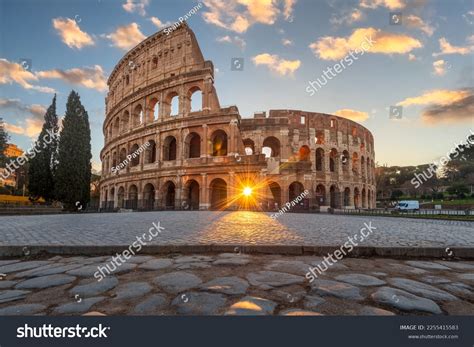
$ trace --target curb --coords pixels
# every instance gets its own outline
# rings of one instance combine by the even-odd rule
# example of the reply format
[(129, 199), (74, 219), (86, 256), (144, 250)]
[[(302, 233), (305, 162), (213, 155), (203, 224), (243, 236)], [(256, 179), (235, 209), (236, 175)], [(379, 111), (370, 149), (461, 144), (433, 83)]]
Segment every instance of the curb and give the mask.
[[(214, 245), (144, 245), (138, 254), (144, 255), (181, 253), (179, 254), (212, 253), (232, 253), (255, 254), (303, 255), (309, 255), (326, 256), (341, 248), (338, 246), (319, 246), (265, 245)], [(474, 248), (470, 247), (461, 247), (445, 248), (439, 247), (425, 248), (403, 247), (355, 247), (352, 251), (345, 256), (348, 257), (378, 257), (401, 258), (427, 258), (474, 259)], [(110, 255), (121, 254), (124, 250), (128, 249), (129, 245), (93, 246), (68, 246), (46, 245), (35, 245), (33, 246), (0, 246), (0, 258), (9, 257), (41, 256), (45, 255), (88, 256)]]

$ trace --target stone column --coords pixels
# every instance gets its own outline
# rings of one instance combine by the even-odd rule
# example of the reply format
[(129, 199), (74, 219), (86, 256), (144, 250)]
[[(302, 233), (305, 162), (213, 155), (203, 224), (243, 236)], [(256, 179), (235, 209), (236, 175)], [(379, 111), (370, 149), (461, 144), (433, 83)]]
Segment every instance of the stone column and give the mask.
[(200, 188), (200, 198), (199, 209), (202, 210), (208, 210), (210, 206), (209, 201), (209, 200), (208, 178), (206, 173), (201, 173), (202, 181)]
[(208, 135), (208, 128), (207, 124), (204, 124), (202, 125), (203, 129), (203, 133), (201, 147), (201, 157), (208, 157), (209, 155), (208, 148), (209, 150)]

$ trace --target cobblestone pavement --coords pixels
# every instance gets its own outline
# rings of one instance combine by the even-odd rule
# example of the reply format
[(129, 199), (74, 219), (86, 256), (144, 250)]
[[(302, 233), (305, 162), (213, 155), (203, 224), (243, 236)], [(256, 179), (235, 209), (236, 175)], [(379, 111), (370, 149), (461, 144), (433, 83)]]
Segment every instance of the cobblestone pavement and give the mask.
[(336, 246), (342, 244), (370, 221), (376, 229), (360, 246), (409, 247), (474, 247), (474, 222), (425, 220), (402, 218), (330, 215), (324, 214), (285, 214), (276, 220), (270, 219), (269, 214), (250, 212), (210, 212), (209, 211), (172, 212), (147, 212), (96, 214), (76, 214), (40, 216), (22, 216), (0, 217), (0, 245), (128, 245), (150, 228), (153, 222), (159, 221), (166, 230), (148, 244), (234, 244), (251, 245), (255, 244), (280, 245), (301, 245)]
[(58, 256), (36, 260), (20, 259), (0, 260), (0, 315), (80, 315), (84, 314), (127, 315), (395, 315), (429, 315), (434, 314), (457, 315), (474, 315), (474, 262), (445, 261), (441, 260), (425, 261), (406, 261), (383, 258), (346, 258), (336, 263), (311, 283), (305, 277), (309, 267), (319, 265), (322, 258), (313, 256), (250, 255), (235, 253), (200, 255), (182, 255), (178, 254), (161, 257), (137, 255), (132, 257), (109, 274), (104, 270), (105, 278), (100, 281), (93, 277), (99, 266), (111, 266), (109, 257), (64, 257)]

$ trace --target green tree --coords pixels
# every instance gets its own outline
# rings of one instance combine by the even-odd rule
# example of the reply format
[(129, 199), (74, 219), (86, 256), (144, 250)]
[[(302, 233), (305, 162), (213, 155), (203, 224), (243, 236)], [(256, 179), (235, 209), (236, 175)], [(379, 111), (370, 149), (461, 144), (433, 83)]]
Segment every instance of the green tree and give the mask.
[(29, 182), (28, 188), (30, 196), (36, 199), (42, 196), (48, 203), (55, 199), (55, 173), (57, 165), (58, 135), (59, 130), (58, 123), (58, 117), (56, 113), (56, 94), (45, 114), (43, 127), (35, 144), (37, 151), (35, 155), (31, 158), (28, 172)]
[(68, 98), (64, 120), (59, 143), (58, 159), (59, 161), (56, 173), (56, 192), (58, 200), (62, 202), (67, 210), (75, 210), (79, 204), (84, 207), (90, 200), (91, 162), (92, 155), (91, 152), (91, 139), (88, 115), (80, 100), (79, 94), (72, 90)]
[(6, 148), (9, 138), (8, 134), (5, 129), (3, 120), (4, 119), (0, 118), (0, 167), (4, 167), (5, 165), (6, 157), (4, 152)]
[(455, 195), (460, 198), (465, 197), (465, 194), (469, 193), (469, 189), (466, 185), (462, 184), (455, 184), (447, 188), (447, 192), (450, 194)]

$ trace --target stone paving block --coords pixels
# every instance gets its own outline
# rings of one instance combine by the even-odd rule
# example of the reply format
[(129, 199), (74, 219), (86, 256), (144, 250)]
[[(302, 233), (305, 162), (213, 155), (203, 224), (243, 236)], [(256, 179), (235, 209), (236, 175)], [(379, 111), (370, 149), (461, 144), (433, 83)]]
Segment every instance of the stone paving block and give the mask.
[(19, 315), (33, 315), (39, 312), (40, 312), (44, 311), (47, 307), (47, 306), (40, 304), (19, 304), (21, 305), (8, 306), (0, 309), (0, 316)]
[(158, 276), (154, 279), (153, 283), (164, 290), (169, 293), (177, 293), (185, 291), (196, 287), (200, 285), (202, 281), (199, 277), (193, 274), (185, 272), (173, 272)]
[(68, 275), (61, 274), (52, 275), (32, 278), (18, 283), (14, 288), (21, 289), (43, 289), (52, 287), (59, 286), (71, 283), (75, 281), (76, 277)]
[(371, 295), (372, 298), (376, 303), (388, 305), (400, 310), (409, 312), (414, 311), (420, 311), (438, 314), (442, 313), (441, 309), (434, 301), (411, 294), (403, 290), (393, 288), (389, 287), (380, 287), (376, 292)]
[(172, 301), (172, 305), (176, 307), (178, 314), (187, 315), (213, 315), (218, 314), (219, 310), (224, 307), (227, 301), (225, 296), (221, 294), (208, 293), (202, 292), (188, 292), (179, 295)]
[(278, 303), (262, 298), (250, 296), (246, 296), (235, 303), (226, 311), (225, 315), (248, 315), (252, 316), (263, 315), (272, 315)]

